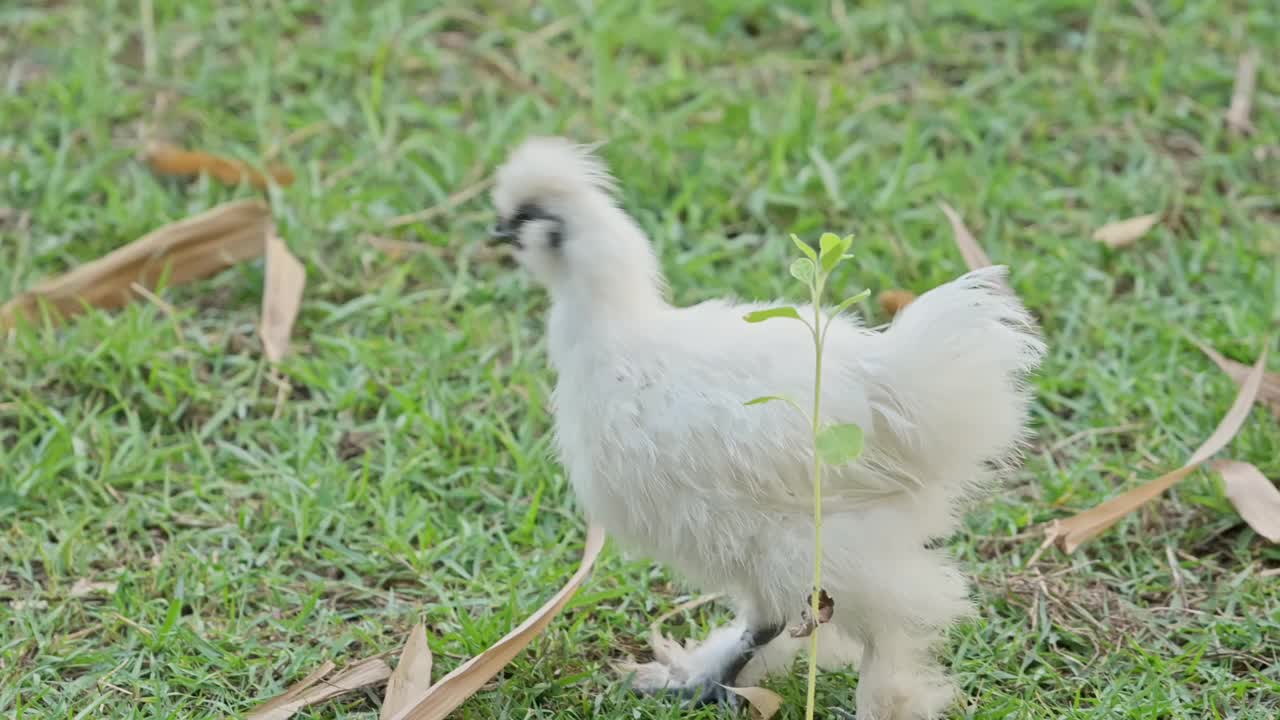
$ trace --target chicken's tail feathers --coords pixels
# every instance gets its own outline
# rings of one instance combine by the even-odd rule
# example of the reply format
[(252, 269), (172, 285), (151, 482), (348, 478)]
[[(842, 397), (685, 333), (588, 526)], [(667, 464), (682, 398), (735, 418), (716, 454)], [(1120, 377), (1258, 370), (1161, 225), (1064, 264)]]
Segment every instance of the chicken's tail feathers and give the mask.
[(937, 478), (961, 492), (974, 490), (992, 476), (991, 469), (1006, 467), (1016, 460), (1027, 437), (1026, 427), (1031, 400), (1026, 378), (1038, 366), (1046, 350), (1033, 317), (1007, 285), (1008, 269), (1000, 265), (975, 270), (928, 292), (901, 310), (881, 338), (868, 362), (887, 402), (884, 418), (892, 436), (921, 478)]

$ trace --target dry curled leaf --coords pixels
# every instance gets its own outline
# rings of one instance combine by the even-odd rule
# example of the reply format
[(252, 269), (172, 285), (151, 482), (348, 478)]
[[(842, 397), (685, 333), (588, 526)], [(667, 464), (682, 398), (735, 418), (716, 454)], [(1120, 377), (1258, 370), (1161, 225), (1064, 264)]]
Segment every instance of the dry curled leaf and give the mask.
[(1218, 460), (1210, 466), (1222, 476), (1226, 496), (1246, 523), (1261, 536), (1273, 543), (1280, 543), (1280, 490), (1255, 466), (1249, 463), (1231, 460)]
[(726, 690), (738, 695), (747, 701), (752, 709), (753, 717), (757, 720), (769, 720), (779, 711), (783, 703), (782, 697), (766, 688), (758, 687), (740, 687), (724, 686)]
[(789, 635), (794, 638), (802, 638), (810, 636), (818, 627), (817, 623), (813, 621), (812, 617), (806, 613), (801, 622), (788, 628)]
[(0, 307), (0, 331), (12, 327), (20, 316), (35, 319), (42, 303), (48, 306), (54, 319), (71, 317), (83, 311), (85, 305), (108, 309), (120, 307), (136, 297), (135, 284), (152, 291), (166, 271), (169, 285), (176, 286), (210, 276), (240, 262), (258, 257), (263, 253), (270, 224), (270, 214), (266, 205), (256, 200), (242, 200), (217, 206), (202, 213), (159, 228), (131, 243), (58, 277), (40, 283)]
[(302, 679), (287, 688), (285, 692), (261, 704), (246, 716), (247, 720), (281, 720), (288, 717), (301, 706), (291, 709), (284, 713), (283, 708), (291, 705), (299, 695), (310, 688), (333, 671), (336, 665), (331, 661), (326, 661)]
[(299, 682), (289, 687), (286, 692), (264, 703), (246, 715), (246, 720), (285, 720), (301, 709), (353, 691), (385, 681), (391, 674), (391, 670), (383, 660), (375, 657), (360, 661), (331, 676), (326, 677), (333, 668), (333, 663), (328, 662)]
[(1253, 97), (1256, 85), (1256, 78), (1260, 57), (1255, 49), (1241, 56), (1238, 62), (1230, 104), (1226, 114), (1226, 120), (1229, 127), (1238, 134), (1249, 134), (1254, 130), (1250, 118)]
[(604, 545), (605, 533), (600, 527), (592, 526), (588, 530), (582, 558), (579, 568), (564, 586), (549, 600), (521, 624), (484, 652), (461, 665), (432, 686), (423, 697), (411, 706), (400, 711), (386, 720), (442, 720), (499, 672), (525, 647), (538, 635), (545, 631), (550, 622), (564, 607), (588, 575)]
[[(1242, 363), (1230, 360), (1212, 348), (1202, 343), (1196, 342), (1197, 346), (1216, 364), (1233, 379), (1237, 385), (1242, 384), (1250, 372), (1250, 367)], [(1266, 372), (1264, 376), (1258, 392), (1258, 400), (1269, 407), (1276, 416), (1280, 418), (1280, 373), (1272, 372)]]
[(306, 279), (305, 268), (290, 252), (283, 240), (273, 234), (268, 238), (262, 311), (259, 329), (265, 355), (270, 362), (277, 363), (287, 354), (293, 325), (299, 309)]
[(818, 601), (818, 615), (815, 621), (812, 612), (812, 594), (807, 598), (801, 614), (801, 622), (789, 629), (789, 634), (794, 638), (807, 637), (813, 633), (819, 625), (830, 621), (833, 615), (834, 607), (834, 601), (825, 589), (821, 589)]
[(1231, 407), (1209, 438), (1194, 452), (1189, 460), (1180, 468), (1069, 518), (1055, 521), (1048, 526), (1046, 541), (1055, 543), (1065, 552), (1070, 553), (1108, 529), (1126, 515), (1162, 493), (1189, 475), (1234, 438), (1248, 415), (1260, 387), (1267, 354), (1265, 349), (1242, 386)]
[(820, 624), (829, 622), (832, 619), (834, 610), (834, 601), (824, 588), (820, 590), (818, 605), (818, 621)]
[(890, 317), (896, 316), (897, 313), (916, 299), (916, 295), (910, 291), (902, 289), (892, 289), (883, 291), (879, 294), (878, 299), (879, 304), (883, 312)]
[(337, 455), (340, 460), (346, 461), (366, 454), (378, 439), (374, 433), (361, 431), (348, 431), (343, 432), (339, 439), (337, 449)]
[(438, 253), (438, 248), (418, 242), (402, 241), (375, 235), (367, 235), (363, 238), (368, 244), (386, 255), (392, 260), (399, 260), (406, 256), (427, 252)]
[(200, 151), (187, 150), (167, 143), (153, 142), (147, 145), (145, 154), (149, 167), (158, 174), (177, 177), (186, 177), (207, 174), (225, 184), (236, 185), (245, 180), (255, 187), (261, 189), (268, 186), (267, 174), (279, 186), (289, 186), (295, 181), (294, 173), (287, 168), (277, 165), (269, 166), (266, 175), (243, 162)]
[(431, 686), (431, 674), (433, 657), (428, 645), (424, 626), (420, 622), (411, 630), (400, 657), (399, 661), (388, 682), (379, 716), (380, 720), (385, 720), (424, 697)]
[(961, 253), (967, 267), (971, 270), (975, 270), (993, 265), (991, 261), (964, 223), (960, 216), (949, 204), (942, 202), (940, 208), (946, 216), (952, 228), (954, 241)]
[(487, 262), (509, 258), (511, 253), (507, 247), (491, 247), (485, 244), (472, 243), (463, 250), (452, 246), (436, 246), (418, 242), (401, 241), (374, 235), (366, 235), (363, 239), (371, 246), (388, 256), (392, 260), (399, 260), (408, 256), (426, 254), (449, 261), (455, 261), (464, 255), (474, 262)]
[(118, 585), (116, 582), (108, 581), (92, 581), (82, 578), (76, 581), (72, 586), (68, 594), (69, 598), (81, 598), (97, 594), (110, 595), (116, 592)]
[(1160, 220), (1161, 215), (1156, 213), (1139, 216), (1106, 224), (1094, 232), (1093, 239), (1102, 243), (1111, 248), (1121, 248), (1131, 245), (1148, 232)]

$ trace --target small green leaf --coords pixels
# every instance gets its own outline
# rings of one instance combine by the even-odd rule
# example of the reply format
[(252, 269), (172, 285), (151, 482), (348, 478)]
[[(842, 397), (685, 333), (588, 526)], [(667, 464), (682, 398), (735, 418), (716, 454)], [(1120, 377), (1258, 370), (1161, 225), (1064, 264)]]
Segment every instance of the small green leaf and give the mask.
[(860, 427), (854, 424), (837, 424), (823, 427), (819, 432), (816, 439), (816, 446), (819, 457), (825, 464), (833, 466), (841, 465), (852, 461), (861, 455), (863, 448), (863, 433)]
[(824, 233), (820, 239), (820, 262), (823, 272), (829, 273), (837, 266), (845, 252), (851, 244), (853, 238), (842, 239), (831, 233)]
[(785, 403), (793, 408), (803, 417), (808, 421), (808, 415), (800, 405), (793, 399), (784, 395), (769, 395), (755, 398), (744, 403), (745, 406), (760, 405), (776, 401)]
[(799, 239), (797, 235), (791, 233), (791, 238), (794, 244), (812, 261), (817, 262), (818, 256), (814, 249), (811, 246)]
[(775, 318), (789, 318), (800, 320), (801, 319), (796, 309), (792, 307), (779, 307), (762, 310), (754, 311), (744, 316), (744, 321), (751, 323), (756, 323)]
[(832, 314), (838, 315), (852, 305), (866, 299), (870, 294), (870, 289), (864, 289), (863, 291), (847, 299), (838, 305)]
[(790, 264), (790, 274), (807, 285), (811, 285), (815, 270), (815, 262), (807, 258), (798, 258)]

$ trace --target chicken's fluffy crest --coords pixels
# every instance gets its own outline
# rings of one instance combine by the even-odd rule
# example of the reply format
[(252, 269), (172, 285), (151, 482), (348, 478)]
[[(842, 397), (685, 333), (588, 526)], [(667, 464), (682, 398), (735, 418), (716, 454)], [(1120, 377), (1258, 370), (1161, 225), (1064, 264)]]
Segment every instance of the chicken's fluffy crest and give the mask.
[[(517, 226), (514, 257), (564, 305), (605, 304), (642, 312), (659, 303), (666, 287), (654, 249), (642, 229), (617, 203), (615, 181), (591, 145), (578, 144), (563, 138), (534, 136), (520, 144), (497, 171), (492, 195), (500, 222)], [(528, 222), (536, 216), (542, 223)]]
[(617, 189), (616, 182), (604, 164), (594, 153), (600, 144), (578, 144), (561, 137), (537, 136), (527, 139), (513, 151), (507, 160), (499, 169), (496, 176), (494, 199), (500, 213), (509, 213), (529, 194), (569, 196), (586, 193), (596, 193), (611, 199)]

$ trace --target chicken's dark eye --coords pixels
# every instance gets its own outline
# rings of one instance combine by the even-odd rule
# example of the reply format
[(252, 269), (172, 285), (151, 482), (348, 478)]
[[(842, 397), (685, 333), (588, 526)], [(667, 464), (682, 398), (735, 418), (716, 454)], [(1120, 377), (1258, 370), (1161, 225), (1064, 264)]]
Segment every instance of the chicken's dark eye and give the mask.
[(523, 225), (529, 222), (537, 220), (550, 220), (556, 225), (549, 233), (548, 239), (550, 247), (559, 248), (563, 241), (563, 234), (561, 228), (562, 222), (560, 218), (546, 211), (535, 203), (526, 203), (519, 206), (514, 214), (507, 220), (500, 224), (506, 234), (512, 237), (518, 237)]
[(534, 219), (536, 212), (536, 207), (525, 205), (519, 208), (516, 213), (509, 222), (514, 227), (519, 227), (530, 220)]
[(527, 222), (542, 219), (558, 219), (548, 213), (539, 206), (533, 203), (526, 203), (519, 206), (514, 216), (510, 219), (509, 223), (513, 228), (517, 229)]

